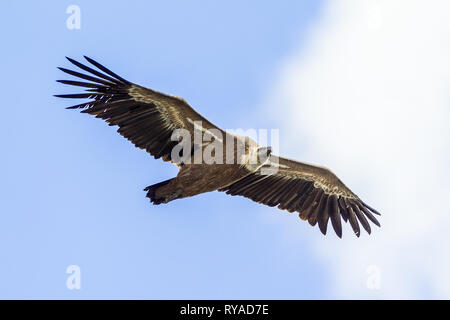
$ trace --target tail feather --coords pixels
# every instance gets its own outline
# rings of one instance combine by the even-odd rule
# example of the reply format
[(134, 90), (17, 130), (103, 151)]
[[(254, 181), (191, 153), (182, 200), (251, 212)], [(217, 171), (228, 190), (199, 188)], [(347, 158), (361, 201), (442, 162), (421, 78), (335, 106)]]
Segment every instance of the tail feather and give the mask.
[(160, 188), (168, 184), (173, 179), (169, 179), (159, 183), (149, 186), (144, 189), (144, 191), (147, 191), (146, 197), (148, 197), (153, 204), (158, 205), (162, 203), (165, 203), (165, 197), (157, 197), (156, 195), (156, 191)]

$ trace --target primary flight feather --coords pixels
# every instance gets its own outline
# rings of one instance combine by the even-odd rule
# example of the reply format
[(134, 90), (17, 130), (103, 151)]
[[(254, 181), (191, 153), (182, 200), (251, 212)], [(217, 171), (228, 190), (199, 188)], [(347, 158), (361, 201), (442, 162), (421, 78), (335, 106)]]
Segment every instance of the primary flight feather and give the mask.
[[(96, 70), (67, 57), (71, 63), (89, 74), (85, 74), (63, 68), (59, 70), (78, 78), (77, 80), (56, 80), (60, 83), (87, 88), (85, 93), (56, 95), (58, 97), (92, 99), (89, 101), (69, 107), (67, 109), (82, 109), (81, 113), (88, 113), (119, 127), (117, 131), (137, 147), (144, 149), (154, 157), (175, 163), (180, 169), (176, 177), (150, 186), (144, 189), (152, 203), (159, 204), (215, 190), (223, 191), (231, 195), (240, 195), (269, 206), (274, 206), (292, 212), (298, 212), (300, 218), (309, 222), (313, 226), (317, 224), (322, 233), (326, 234), (329, 219), (338, 237), (342, 237), (342, 227), (341, 218), (351, 226), (358, 238), (360, 234), (360, 224), (370, 235), (371, 229), (369, 221), (380, 227), (374, 215), (379, 213), (365, 203), (347, 187), (328, 169), (272, 155), (270, 148), (260, 147), (252, 139), (231, 134), (214, 125), (194, 110), (184, 99), (166, 94), (131, 83), (90, 58), (84, 57)], [(190, 140), (180, 154), (182, 161), (175, 159), (173, 150), (180, 143), (180, 139), (174, 139), (174, 134), (180, 130), (194, 136), (197, 130), (209, 138), (200, 143)], [(208, 152), (216, 141), (221, 143), (211, 154), (223, 162), (209, 163), (206, 159), (199, 162), (191, 161), (197, 152)], [(233, 148), (230, 161), (226, 148), (224, 141), (232, 141)], [(256, 163), (251, 162), (252, 155), (259, 159)], [(243, 152), (238, 151), (238, 146), (243, 146)]]

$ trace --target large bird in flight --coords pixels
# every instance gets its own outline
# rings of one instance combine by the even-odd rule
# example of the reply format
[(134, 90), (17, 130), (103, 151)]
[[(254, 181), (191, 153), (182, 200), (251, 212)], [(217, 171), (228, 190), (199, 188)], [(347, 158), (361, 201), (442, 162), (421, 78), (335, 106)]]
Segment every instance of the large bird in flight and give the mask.
[[(326, 234), (329, 219), (338, 237), (342, 237), (342, 227), (341, 218), (350, 224), (355, 234), (360, 237), (360, 224), (370, 235), (371, 229), (368, 219), (379, 227), (379, 223), (373, 214), (380, 214), (365, 203), (347, 187), (328, 169), (272, 155), (270, 147), (261, 147), (252, 139), (235, 135), (224, 131), (210, 122), (198, 113), (183, 99), (134, 84), (119, 76), (92, 59), (84, 57), (96, 70), (67, 57), (71, 63), (89, 74), (85, 74), (63, 68), (59, 70), (78, 78), (77, 80), (57, 80), (62, 83), (87, 88), (85, 93), (56, 95), (57, 97), (91, 99), (90, 101), (68, 107), (68, 109), (82, 109), (81, 113), (88, 113), (104, 120), (112, 126), (117, 125), (119, 133), (138, 147), (145, 150), (154, 157), (175, 163), (180, 169), (176, 177), (150, 186), (144, 189), (152, 203), (159, 204), (216, 190), (232, 195), (240, 195), (263, 204), (298, 213), (300, 218), (307, 221), (313, 226), (317, 224), (322, 233)], [(211, 151), (211, 144), (225, 141), (233, 141), (231, 161), (224, 145), (222, 150), (215, 148), (211, 155), (225, 161), (209, 163), (207, 158), (196, 161), (190, 161), (198, 151), (203, 152)], [(193, 136), (199, 129), (206, 138), (199, 143), (195, 141), (184, 141), (184, 148), (180, 154), (180, 159), (174, 159), (173, 149), (180, 144), (180, 139), (174, 139), (174, 133), (183, 130)], [(238, 145), (243, 146), (243, 151), (239, 154)]]

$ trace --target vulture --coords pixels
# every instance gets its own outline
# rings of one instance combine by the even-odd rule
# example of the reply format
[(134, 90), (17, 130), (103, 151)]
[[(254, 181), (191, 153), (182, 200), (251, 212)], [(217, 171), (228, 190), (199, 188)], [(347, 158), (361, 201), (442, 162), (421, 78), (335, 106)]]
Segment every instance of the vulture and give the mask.
[[(154, 157), (174, 163), (180, 168), (176, 177), (148, 186), (144, 190), (152, 203), (156, 205), (167, 203), (171, 201), (217, 190), (233, 196), (238, 195), (271, 207), (276, 206), (280, 209), (298, 213), (299, 217), (313, 226), (317, 225), (322, 233), (326, 234), (329, 220), (338, 237), (342, 238), (342, 220), (349, 223), (356, 236), (360, 237), (360, 226), (371, 234), (371, 223), (381, 226), (373, 214), (380, 215), (377, 211), (365, 203), (334, 174), (326, 168), (283, 158), (272, 154), (270, 147), (259, 146), (255, 141), (247, 137), (242, 137), (220, 129), (194, 110), (184, 99), (156, 91), (133, 83), (126, 80), (89, 57), (85, 57), (86, 65), (67, 57), (70, 62), (81, 70), (75, 71), (64, 68), (58, 68), (63, 72), (75, 77), (71, 80), (56, 80), (63, 84), (86, 88), (84, 93), (54, 95), (63, 98), (77, 98), (90, 100), (67, 108), (76, 109), (104, 120), (111, 126), (118, 126), (118, 133), (130, 141), (137, 147), (145, 150)], [(202, 137), (200, 141), (182, 138), (177, 132), (189, 133), (193, 136), (200, 131)], [(204, 152), (221, 161), (207, 161), (212, 157), (201, 157)], [(183, 142), (183, 148), (173, 152)], [(225, 145), (232, 145), (226, 150)], [(200, 157), (195, 161), (197, 153)], [(214, 143), (216, 148), (210, 148)]]

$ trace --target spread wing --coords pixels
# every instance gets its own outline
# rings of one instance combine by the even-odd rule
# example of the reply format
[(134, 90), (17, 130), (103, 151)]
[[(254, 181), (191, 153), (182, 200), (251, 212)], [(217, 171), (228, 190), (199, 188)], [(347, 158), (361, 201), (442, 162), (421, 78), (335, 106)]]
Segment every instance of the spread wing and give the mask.
[(306, 220), (313, 226), (317, 224), (322, 233), (326, 234), (329, 219), (337, 235), (342, 236), (341, 216), (345, 222), (349, 222), (355, 234), (359, 237), (360, 233), (360, 223), (370, 235), (371, 229), (368, 219), (379, 227), (379, 223), (372, 213), (380, 215), (378, 212), (366, 204), (348, 188), (328, 169), (278, 157), (271, 156), (269, 163), (250, 175), (220, 190), (232, 195), (240, 195), (269, 206), (273, 206), (293, 212), (298, 212), (301, 219)]
[[(194, 126), (200, 124), (205, 130), (216, 129), (222, 131), (195, 111), (184, 99), (155, 91), (132, 83), (124, 79), (90, 58), (85, 57), (88, 62), (99, 69), (97, 71), (72, 59), (66, 58), (73, 64), (89, 74), (85, 74), (63, 68), (58, 68), (68, 74), (87, 81), (57, 80), (61, 83), (87, 88), (85, 93), (56, 95), (57, 97), (91, 99), (91, 101), (85, 102), (70, 107), (67, 109), (83, 109), (81, 113), (88, 113), (104, 120), (110, 124), (119, 126), (118, 132), (138, 147), (145, 150), (156, 158), (161, 158), (165, 161), (172, 161), (171, 152), (173, 148), (179, 141), (173, 141), (171, 137), (175, 129), (187, 129), (193, 138)], [(193, 144), (190, 150), (194, 150)]]

